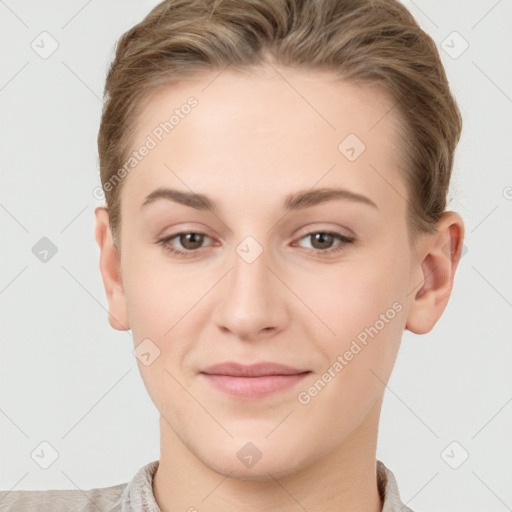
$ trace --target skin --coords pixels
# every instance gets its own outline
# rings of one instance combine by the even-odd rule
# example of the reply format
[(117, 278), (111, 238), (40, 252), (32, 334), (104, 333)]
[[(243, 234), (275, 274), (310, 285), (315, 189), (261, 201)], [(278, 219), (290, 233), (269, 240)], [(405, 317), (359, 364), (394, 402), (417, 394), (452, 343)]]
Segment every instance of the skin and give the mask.
[[(152, 486), (161, 509), (215, 511), (250, 510), (380, 511), (382, 506), (377, 487), (375, 458), (379, 418), (384, 390), (395, 361), (404, 329), (420, 334), (430, 331), (446, 308), (459, 258), (464, 231), (461, 217), (448, 211), (439, 221), (437, 233), (421, 235), (413, 247), (408, 239), (407, 188), (398, 168), (400, 143), (396, 134), (397, 120), (390, 111), (391, 101), (373, 88), (354, 86), (326, 74), (265, 66), (253, 73), (225, 70), (167, 86), (149, 98), (137, 122), (132, 148), (139, 148), (154, 128), (193, 94), (199, 104), (126, 176), (121, 195), (121, 247), (114, 246), (105, 207), (96, 208), (96, 239), (101, 251), (100, 268), (109, 304), (109, 322), (116, 330), (131, 329), (135, 347), (148, 337), (161, 353), (149, 366), (137, 361), (147, 391), (160, 412), (161, 456)], [(258, 400), (237, 399), (215, 389), (198, 373), (204, 366), (232, 360), (247, 364), (264, 361), (277, 362), (311, 371), (300, 384)], [(366, 327), (373, 326), (395, 303), (400, 309), (308, 404), (300, 403), (297, 396), (318, 380)], [(342, 197), (285, 214), (281, 208), (288, 193), (326, 187), (342, 188), (370, 199), (375, 206)], [(145, 197), (160, 186), (204, 194), (217, 204), (217, 211), (199, 210), (162, 198), (142, 208)], [(195, 251), (191, 258), (168, 253), (158, 240), (180, 232), (207, 233), (201, 246), (176, 236), (169, 244), (179, 249)], [(352, 163), (337, 148), (349, 133), (356, 134), (367, 147)], [(251, 235), (263, 251), (250, 265), (235, 249), (247, 236)], [(262, 454), (260, 461), (248, 468), (236, 455), (249, 440)], [(354, 244), (336, 238), (322, 246), (310, 234), (329, 232), (357, 238)], [(328, 248), (341, 249), (327, 256), (320, 254)]]

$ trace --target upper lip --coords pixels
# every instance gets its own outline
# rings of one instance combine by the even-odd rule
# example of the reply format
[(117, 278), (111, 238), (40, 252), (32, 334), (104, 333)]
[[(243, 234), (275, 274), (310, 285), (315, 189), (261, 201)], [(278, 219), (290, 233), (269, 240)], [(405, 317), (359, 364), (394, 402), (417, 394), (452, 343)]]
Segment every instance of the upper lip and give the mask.
[(221, 375), (245, 377), (256, 377), (272, 375), (294, 375), (308, 372), (309, 370), (300, 369), (278, 363), (268, 362), (264, 362), (248, 365), (235, 362), (224, 362), (203, 368), (200, 372), (201, 373), (213, 375)]

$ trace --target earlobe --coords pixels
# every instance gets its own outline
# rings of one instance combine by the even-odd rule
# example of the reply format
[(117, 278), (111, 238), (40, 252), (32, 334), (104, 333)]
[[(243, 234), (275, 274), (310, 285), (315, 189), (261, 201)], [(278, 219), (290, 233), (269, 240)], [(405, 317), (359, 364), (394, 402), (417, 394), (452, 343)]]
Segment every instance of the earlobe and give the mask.
[(96, 223), (95, 230), (95, 238), (100, 250), (100, 270), (109, 306), (109, 322), (113, 329), (122, 331), (130, 329), (130, 325), (126, 305), (126, 300), (123, 285), (121, 271), (121, 262), (119, 253), (113, 242), (108, 213), (106, 207), (97, 207), (95, 210)]
[(437, 224), (437, 233), (425, 235), (421, 249), (418, 265), (419, 283), (410, 295), (413, 297), (410, 306), (406, 325), (406, 329), (417, 334), (424, 334), (430, 332), (441, 316), (447, 305), (452, 290), (455, 273), (462, 254), (464, 231), (464, 225), (460, 216), (453, 212), (445, 212)]

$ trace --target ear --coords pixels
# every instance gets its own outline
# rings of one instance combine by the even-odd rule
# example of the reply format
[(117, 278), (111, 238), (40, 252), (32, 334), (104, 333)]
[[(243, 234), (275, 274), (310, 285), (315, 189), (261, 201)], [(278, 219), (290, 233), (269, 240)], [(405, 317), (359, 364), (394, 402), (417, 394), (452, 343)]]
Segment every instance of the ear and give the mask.
[(113, 242), (109, 219), (108, 210), (104, 207), (97, 207), (95, 210), (96, 223), (95, 232), (95, 238), (100, 250), (100, 269), (105, 290), (109, 306), (109, 323), (114, 329), (122, 331), (130, 329), (129, 319), (128, 317), (121, 273), (121, 261), (119, 253)]
[(455, 272), (462, 254), (464, 234), (464, 225), (460, 216), (453, 212), (445, 212), (436, 225), (437, 233), (423, 235), (422, 240), (418, 242), (418, 252), (417, 271), (413, 271), (415, 282), (419, 283), (412, 293), (413, 298), (410, 304), (406, 325), (406, 329), (417, 334), (424, 334), (429, 332), (440, 318), (446, 307), (452, 290)]

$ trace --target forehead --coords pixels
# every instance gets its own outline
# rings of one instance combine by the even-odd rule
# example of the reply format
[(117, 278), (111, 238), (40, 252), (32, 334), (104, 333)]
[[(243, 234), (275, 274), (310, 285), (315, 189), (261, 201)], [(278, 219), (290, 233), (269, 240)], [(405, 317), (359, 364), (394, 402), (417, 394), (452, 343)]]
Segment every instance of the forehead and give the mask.
[(396, 134), (397, 122), (391, 100), (375, 87), (350, 84), (329, 73), (266, 66), (243, 72), (227, 70), (205, 74), (164, 87), (147, 99), (136, 121), (131, 150), (136, 151), (151, 140), (152, 149), (140, 160), (127, 177), (123, 194), (141, 197), (164, 183), (186, 190), (205, 191), (220, 199), (227, 189), (236, 189), (242, 205), (244, 191), (286, 195), (292, 185), (299, 189), (304, 187), (339, 185), (372, 195), (381, 194), (386, 181), (405, 194), (398, 170), (398, 139)]

